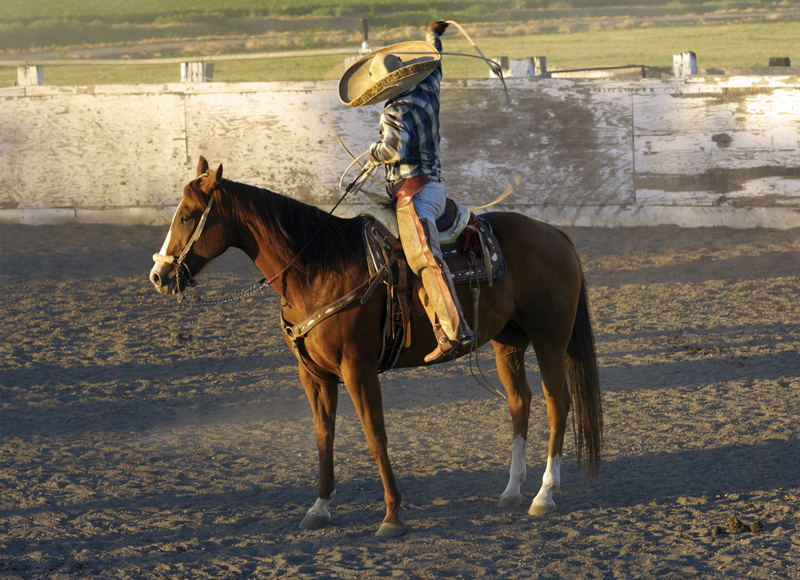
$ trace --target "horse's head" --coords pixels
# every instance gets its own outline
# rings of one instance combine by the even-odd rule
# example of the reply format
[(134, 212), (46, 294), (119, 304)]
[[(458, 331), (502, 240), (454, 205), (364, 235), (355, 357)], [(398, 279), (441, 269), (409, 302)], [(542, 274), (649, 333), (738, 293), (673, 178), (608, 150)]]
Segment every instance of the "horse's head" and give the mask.
[(221, 185), (223, 169), (221, 164), (216, 171), (209, 171), (209, 165), (204, 158), (200, 157), (196, 178), (185, 187), (183, 197), (175, 213), (168, 233), (159, 253), (153, 256), (155, 263), (150, 272), (150, 280), (160, 293), (181, 293), (187, 284), (194, 286), (194, 278), (210, 260), (220, 255), (231, 245), (218, 213), (213, 211), (214, 198), (213, 193)]

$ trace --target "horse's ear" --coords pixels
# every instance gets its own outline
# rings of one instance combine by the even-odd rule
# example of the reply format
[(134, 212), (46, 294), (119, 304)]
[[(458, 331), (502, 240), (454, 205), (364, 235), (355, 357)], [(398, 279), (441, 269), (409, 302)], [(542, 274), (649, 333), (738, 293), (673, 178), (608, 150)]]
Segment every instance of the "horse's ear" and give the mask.
[(202, 156), (200, 156), (197, 168), (197, 177), (199, 177), (203, 174), (206, 173), (209, 167), (207, 160)]
[(204, 176), (201, 176), (200, 183), (200, 188), (204, 193), (209, 194), (222, 182), (223, 168), (221, 163), (215, 172), (208, 173)]

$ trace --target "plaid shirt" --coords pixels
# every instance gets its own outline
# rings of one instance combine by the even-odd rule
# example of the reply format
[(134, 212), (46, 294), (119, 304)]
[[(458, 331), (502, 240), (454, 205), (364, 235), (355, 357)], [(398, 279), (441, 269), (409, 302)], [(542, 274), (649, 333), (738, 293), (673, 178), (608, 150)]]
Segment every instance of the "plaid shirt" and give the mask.
[[(442, 71), (440, 63), (434, 71), (412, 89), (387, 102), (380, 118), (380, 130), (381, 140), (374, 143), (369, 150), (372, 160), (385, 164), (386, 179), (390, 182), (425, 174), (437, 178), (441, 175), (440, 152), (439, 119), (440, 98), (439, 93)], [(427, 41), (441, 53), (442, 45), (438, 35), (434, 32), (428, 32)]]

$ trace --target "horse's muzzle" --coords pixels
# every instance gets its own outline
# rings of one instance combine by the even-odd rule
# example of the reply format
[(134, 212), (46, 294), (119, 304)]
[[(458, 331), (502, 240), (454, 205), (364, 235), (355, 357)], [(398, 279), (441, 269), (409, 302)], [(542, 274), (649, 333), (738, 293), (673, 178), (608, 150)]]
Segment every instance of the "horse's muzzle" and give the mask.
[(164, 294), (180, 294), (188, 287), (195, 287), (196, 283), (190, 274), (188, 268), (184, 265), (180, 267), (175, 267), (170, 264), (157, 263), (151, 270), (150, 280), (154, 285), (157, 291)]
[(177, 283), (172, 266), (168, 264), (156, 263), (151, 270), (149, 278), (158, 292), (163, 294), (176, 293)]

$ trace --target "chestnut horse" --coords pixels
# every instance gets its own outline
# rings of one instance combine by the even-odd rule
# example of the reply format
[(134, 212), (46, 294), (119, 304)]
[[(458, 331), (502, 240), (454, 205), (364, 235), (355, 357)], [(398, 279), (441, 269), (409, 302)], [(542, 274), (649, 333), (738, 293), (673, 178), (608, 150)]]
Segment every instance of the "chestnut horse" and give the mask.
[[(484, 215), (493, 228), (505, 257), (507, 276), (480, 285), (479, 345), (492, 341), (498, 373), (508, 396), (513, 428), (510, 480), (498, 503), (501, 507), (518, 506), (522, 499), (520, 488), (526, 476), (526, 451), (531, 392), (527, 381), (523, 354), (532, 344), (540, 370), (550, 430), (547, 465), (541, 488), (528, 509), (531, 515), (544, 515), (556, 509), (552, 494), (560, 485), (561, 454), (569, 410), (573, 409), (573, 428), (578, 466), (584, 456), (589, 477), (596, 476), (603, 436), (602, 408), (586, 288), (580, 261), (572, 242), (560, 230), (518, 214), (501, 212)], [(178, 292), (209, 262), (233, 246), (244, 251), (267, 278), (280, 295), (283, 318), (294, 325), (363, 284), (370, 277), (361, 236), (361, 220), (330, 217), (316, 208), (270, 191), (222, 179), (222, 164), (213, 172), (201, 156), (197, 176), (186, 188), (149, 278), (161, 293)], [(335, 495), (333, 451), (339, 380), (343, 381), (359, 415), (370, 450), (378, 466), (385, 492), (386, 513), (377, 535), (401, 535), (406, 529), (400, 517), (401, 497), (389, 460), (378, 369), (382, 322), (385, 316), (386, 288), (383, 284), (365, 304), (358, 300), (312, 329), (305, 339), (306, 363), (295, 349), (301, 381), (313, 412), (319, 456), (319, 496), (299, 526), (304, 529), (322, 528), (331, 518), (328, 508)], [(403, 351), (395, 367), (422, 367), (424, 357), (436, 344), (428, 319), (413, 324), (411, 346)], [(458, 285), (458, 293), (467, 321), (475, 319), (467, 285)]]

